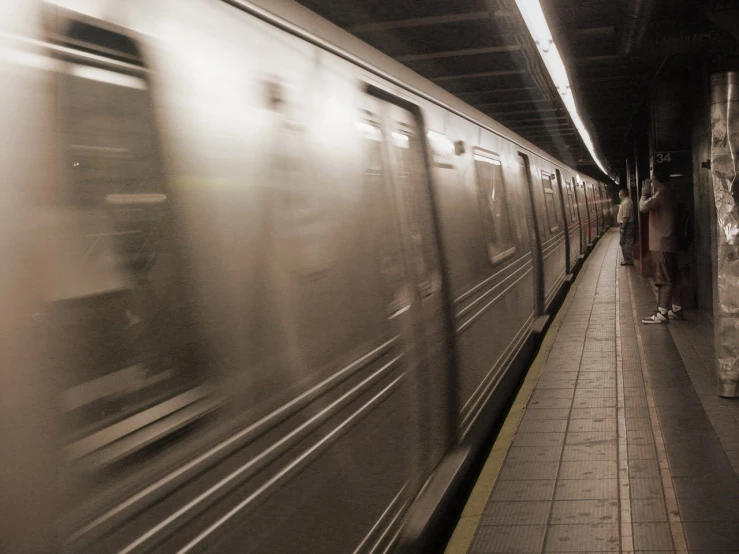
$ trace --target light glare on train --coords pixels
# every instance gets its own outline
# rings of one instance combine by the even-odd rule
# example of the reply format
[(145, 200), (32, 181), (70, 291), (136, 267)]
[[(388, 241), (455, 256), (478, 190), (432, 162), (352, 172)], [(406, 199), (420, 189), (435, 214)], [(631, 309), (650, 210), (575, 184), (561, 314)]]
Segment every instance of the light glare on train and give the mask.
[(594, 144), (578, 112), (575, 99), (571, 89), (565, 66), (554, 41), (541, 6), (539, 0), (516, 0), (516, 4), (535, 43), (554, 85), (557, 89), (576, 128), (597, 166), (612, 179), (613, 178), (596, 151)]

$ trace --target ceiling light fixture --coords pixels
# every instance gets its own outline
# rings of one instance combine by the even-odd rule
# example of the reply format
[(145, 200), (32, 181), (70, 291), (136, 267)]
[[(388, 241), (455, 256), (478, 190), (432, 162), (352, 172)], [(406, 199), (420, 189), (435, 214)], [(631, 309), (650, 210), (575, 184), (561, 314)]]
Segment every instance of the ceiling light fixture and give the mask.
[(590, 135), (578, 113), (574, 96), (571, 89), (566, 69), (550, 31), (544, 14), (541, 7), (539, 0), (515, 0), (517, 6), (535, 43), (550, 76), (583, 142), (600, 170), (612, 179), (613, 178), (597, 154)]

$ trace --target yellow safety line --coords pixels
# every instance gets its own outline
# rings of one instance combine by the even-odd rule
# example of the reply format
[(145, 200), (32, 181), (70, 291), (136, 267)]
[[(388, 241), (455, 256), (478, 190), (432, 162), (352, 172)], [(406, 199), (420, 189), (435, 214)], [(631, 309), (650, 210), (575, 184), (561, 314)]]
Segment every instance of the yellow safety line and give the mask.
[[(566, 315), (579, 287), (580, 279), (575, 279), (555, 318), (546, 333), (536, 356), (529, 369), (503, 425), (495, 441), (491, 452), (475, 484), (455, 529), (445, 550), (445, 554), (467, 554), (485, 506), (491, 494), (506, 455), (523, 415), (525, 409), (541, 374), (561, 325), (561, 321)], [(592, 251), (580, 269), (580, 274), (585, 270), (585, 266), (592, 258)], [(600, 240), (596, 246), (600, 245)]]

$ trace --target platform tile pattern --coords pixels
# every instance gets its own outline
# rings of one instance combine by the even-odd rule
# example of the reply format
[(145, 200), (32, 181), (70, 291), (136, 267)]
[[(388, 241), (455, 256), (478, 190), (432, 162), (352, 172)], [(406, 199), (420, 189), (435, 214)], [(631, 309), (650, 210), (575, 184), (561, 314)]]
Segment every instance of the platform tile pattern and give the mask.
[[(739, 498), (734, 498), (735, 475), (725, 447), (730, 447), (728, 422), (722, 442), (711, 425), (668, 328), (638, 328), (638, 319), (654, 307), (648, 284), (630, 269), (618, 266), (618, 234), (611, 231), (599, 241), (574, 284), (573, 296), (484, 511), (469, 552), (473, 554), (567, 552), (739, 552)], [(705, 457), (690, 449), (691, 439), (701, 448), (709, 448)], [(720, 504), (710, 502), (710, 494), (717, 494)], [(712, 471), (718, 471), (714, 480), (705, 477)], [(687, 405), (687, 417), (678, 417)], [(691, 463), (691, 455), (701, 459)]]

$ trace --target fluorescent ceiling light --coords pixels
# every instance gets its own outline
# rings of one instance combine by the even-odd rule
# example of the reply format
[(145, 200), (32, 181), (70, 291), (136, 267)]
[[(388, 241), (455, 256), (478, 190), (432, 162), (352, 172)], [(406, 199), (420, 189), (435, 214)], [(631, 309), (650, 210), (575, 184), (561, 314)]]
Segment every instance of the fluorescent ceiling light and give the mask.
[(558, 91), (569, 114), (585, 145), (595, 162), (602, 172), (612, 178), (606, 169), (605, 165), (597, 154), (591, 137), (578, 113), (575, 100), (571, 90), (567, 72), (556, 45), (553, 39), (540, 4), (539, 0), (515, 0), (518, 7), (553, 82)]

